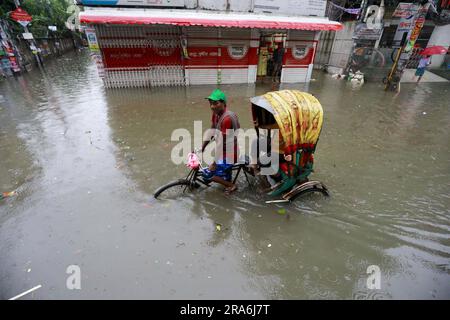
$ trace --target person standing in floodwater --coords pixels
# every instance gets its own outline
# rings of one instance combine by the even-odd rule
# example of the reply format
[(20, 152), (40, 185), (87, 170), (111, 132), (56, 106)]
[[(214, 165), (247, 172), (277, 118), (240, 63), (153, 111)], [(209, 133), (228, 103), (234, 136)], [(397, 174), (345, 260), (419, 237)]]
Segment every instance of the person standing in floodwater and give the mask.
[(274, 81), (278, 78), (280, 71), (281, 73), (283, 58), (285, 51), (285, 50), (282, 43), (279, 43), (277, 48), (274, 52), (273, 57), (273, 74), (272, 72), (273, 81)]
[(417, 83), (419, 83), (421, 79), (425, 72), (426, 68), (430, 63), (431, 65), (431, 56), (429, 55), (426, 56), (421, 58), (419, 62), (418, 67), (415, 74), (418, 78)]

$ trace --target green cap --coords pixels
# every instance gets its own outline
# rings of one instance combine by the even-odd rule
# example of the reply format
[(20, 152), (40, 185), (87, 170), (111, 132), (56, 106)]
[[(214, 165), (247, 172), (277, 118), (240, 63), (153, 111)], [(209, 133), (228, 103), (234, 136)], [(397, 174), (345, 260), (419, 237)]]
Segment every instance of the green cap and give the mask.
[(210, 96), (205, 99), (207, 99), (215, 101), (223, 100), (222, 101), (226, 102), (226, 96), (221, 90), (217, 89), (215, 89), (210, 95)]

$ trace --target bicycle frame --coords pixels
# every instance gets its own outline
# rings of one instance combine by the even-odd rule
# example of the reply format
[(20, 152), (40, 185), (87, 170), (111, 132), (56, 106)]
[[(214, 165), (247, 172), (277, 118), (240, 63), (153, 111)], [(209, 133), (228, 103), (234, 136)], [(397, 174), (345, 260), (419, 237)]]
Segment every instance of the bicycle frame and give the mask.
[[(199, 166), (199, 167), (195, 169), (191, 169), (185, 179), (190, 183), (184, 187), (183, 192), (184, 193), (188, 187), (192, 187), (195, 186), (195, 183), (199, 182), (206, 186), (210, 185), (212, 181), (210, 180), (205, 180), (201, 174), (204, 169), (206, 169), (207, 168), (203, 166), (201, 162), (200, 161)], [(247, 184), (251, 185), (246, 172), (242, 169), (246, 166), (243, 164), (238, 163), (233, 165), (231, 169), (232, 171), (236, 171), (237, 169), (237, 172), (232, 182), (234, 184), (235, 184), (238, 178), (241, 171), (241, 169), (246, 178)]]

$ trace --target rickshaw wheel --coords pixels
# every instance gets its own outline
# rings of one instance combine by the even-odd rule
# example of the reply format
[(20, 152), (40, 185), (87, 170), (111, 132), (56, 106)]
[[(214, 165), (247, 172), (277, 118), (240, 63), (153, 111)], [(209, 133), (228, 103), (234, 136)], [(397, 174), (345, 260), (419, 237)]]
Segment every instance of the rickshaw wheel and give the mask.
[(176, 197), (189, 190), (194, 188), (198, 188), (201, 186), (196, 182), (192, 183), (191, 181), (185, 179), (181, 179), (179, 180), (173, 181), (157, 189), (154, 194), (154, 198), (162, 198), (159, 196), (163, 195), (164, 198), (172, 198)]
[(321, 193), (325, 196), (329, 196), (330, 194), (327, 188), (324, 184), (319, 181), (309, 181), (296, 186), (295, 186), (288, 192), (283, 195), (283, 198), (290, 201), (293, 201), (299, 197), (308, 193), (317, 192)]

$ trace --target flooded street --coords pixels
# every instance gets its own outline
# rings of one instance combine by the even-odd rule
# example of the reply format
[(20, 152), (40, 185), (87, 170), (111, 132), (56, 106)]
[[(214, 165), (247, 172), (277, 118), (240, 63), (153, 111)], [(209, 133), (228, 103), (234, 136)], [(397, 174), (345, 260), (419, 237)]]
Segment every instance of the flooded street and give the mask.
[[(43, 73), (37, 70), (18, 78), (0, 82), (0, 159), (0, 192), (17, 190), (18, 195), (0, 200), (0, 299), (7, 299), (38, 285), (43, 286), (22, 299), (396, 299), (450, 299), (450, 85), (446, 83), (403, 84), (399, 95), (384, 91), (381, 83), (367, 83), (359, 90), (352, 89), (350, 83), (337, 80), (318, 72), (309, 86), (290, 86), (315, 94), (324, 108), (324, 125), (315, 155), (315, 171), (310, 178), (321, 181), (331, 190), (331, 197), (308, 195), (289, 205), (269, 204), (242, 180), (238, 192), (226, 197), (218, 185), (174, 200), (155, 201), (151, 195), (161, 185), (189, 173), (185, 165), (174, 165), (170, 158), (172, 148), (179, 141), (171, 141), (172, 130), (183, 127), (192, 132), (194, 120), (202, 120), (204, 129), (210, 125), (211, 112), (205, 98), (215, 86), (170, 87), (149, 89), (105, 89), (87, 52), (69, 54), (47, 64)], [(229, 98), (228, 106), (238, 114), (242, 128), (252, 128), (249, 98), (273, 90), (271, 84), (221, 86)], [(68, 290), (66, 268), (77, 264), (81, 271), (81, 290)], [(373, 291), (367, 287), (367, 268), (372, 265), (380, 266), (382, 288)]]

